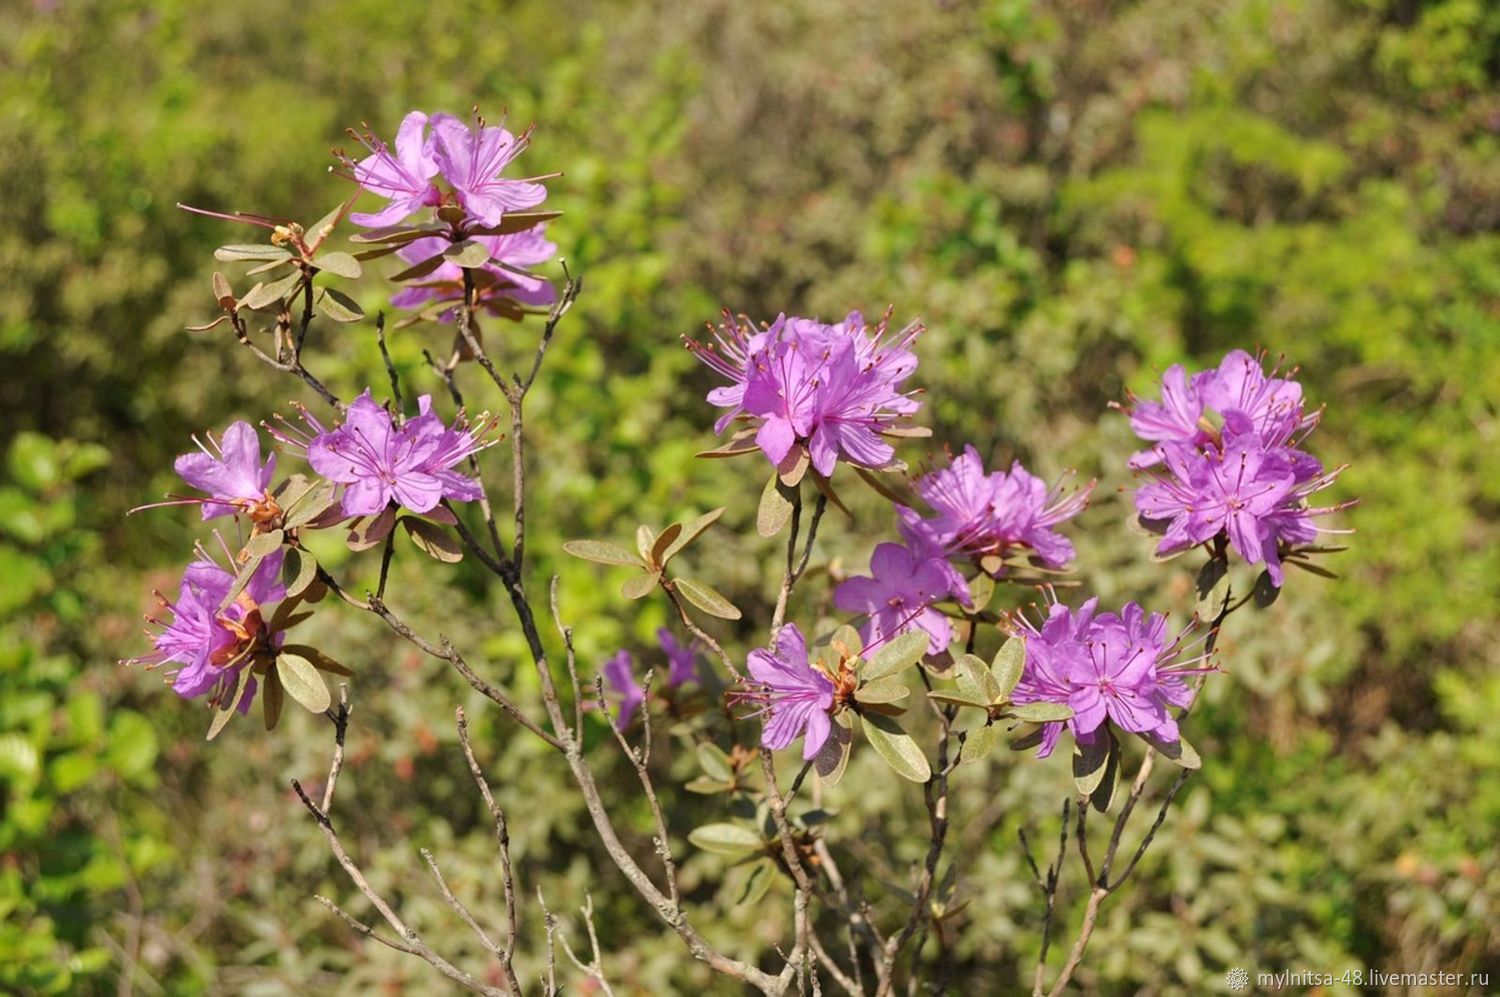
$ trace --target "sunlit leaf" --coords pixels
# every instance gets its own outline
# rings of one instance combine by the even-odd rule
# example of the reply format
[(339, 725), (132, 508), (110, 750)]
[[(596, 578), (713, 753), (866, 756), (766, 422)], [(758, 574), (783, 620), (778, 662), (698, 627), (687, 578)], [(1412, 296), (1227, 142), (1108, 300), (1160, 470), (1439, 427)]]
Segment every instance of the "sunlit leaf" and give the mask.
[(862, 731), (881, 758), (899, 775), (914, 782), (925, 783), (931, 776), (930, 766), (918, 743), (894, 720), (883, 715), (861, 714), (860, 719)]
[(444, 529), (430, 522), (407, 515), (400, 520), (415, 545), (430, 557), (446, 563), (455, 563), (463, 559), (463, 550), (458, 540)]
[(574, 540), (566, 542), (562, 545), (565, 551), (575, 557), (601, 564), (639, 566), (643, 563), (640, 558), (620, 546), (605, 541), (591, 540)]
[(725, 823), (712, 823), (695, 828), (688, 833), (688, 840), (702, 850), (727, 855), (741, 855), (761, 850), (766, 846), (760, 835), (752, 829), (737, 824)]
[(725, 619), (736, 620), (741, 618), (742, 612), (711, 586), (704, 582), (692, 578), (680, 577), (672, 582), (676, 588), (687, 600), (700, 609), (714, 616)]
[(313, 262), (320, 270), (349, 279), (358, 279), (362, 274), (362, 266), (349, 252), (335, 251), (322, 254), (316, 257)]
[(790, 519), (793, 507), (777, 477), (773, 474), (768, 480), (762, 492), (757, 514), (756, 529), (760, 536), (768, 538), (773, 537), (780, 533)]
[(923, 631), (914, 629), (901, 634), (882, 645), (866, 662), (860, 672), (860, 678), (870, 682), (896, 674), (914, 665), (926, 654), (930, 641), (929, 636)]
[(326, 683), (311, 661), (300, 655), (283, 649), (276, 657), (276, 671), (287, 694), (312, 713), (322, 713), (328, 710), (331, 704), (331, 695)]
[(650, 572), (632, 576), (621, 585), (621, 593), (625, 598), (633, 600), (644, 597), (655, 589), (661, 578), (660, 572)]

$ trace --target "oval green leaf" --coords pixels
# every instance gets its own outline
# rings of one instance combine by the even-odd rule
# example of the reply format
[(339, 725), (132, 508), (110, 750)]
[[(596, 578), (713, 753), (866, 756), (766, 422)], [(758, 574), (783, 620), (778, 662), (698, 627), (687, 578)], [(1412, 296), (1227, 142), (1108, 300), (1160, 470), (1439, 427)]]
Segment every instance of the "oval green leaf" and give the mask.
[(335, 251), (320, 255), (313, 262), (320, 270), (350, 279), (358, 279), (362, 274), (362, 266), (349, 252)]
[(777, 476), (773, 474), (768, 480), (763, 490), (757, 513), (756, 527), (758, 535), (767, 538), (773, 537), (780, 533), (789, 521), (792, 510), (792, 503), (785, 494)]
[(888, 717), (875, 714), (865, 714), (860, 717), (861, 727), (866, 737), (879, 755), (897, 774), (913, 782), (926, 783), (931, 777), (930, 765), (917, 743), (897, 722)]
[(688, 834), (688, 840), (700, 849), (718, 854), (733, 855), (742, 855), (764, 849), (764, 843), (760, 835), (751, 829), (740, 825), (728, 823), (712, 823), (696, 828)]
[(622, 547), (608, 542), (595, 540), (574, 540), (563, 543), (564, 551), (579, 558), (601, 564), (641, 566), (642, 560)]
[(710, 615), (729, 620), (741, 619), (742, 612), (711, 586), (706, 583), (690, 578), (682, 577), (674, 580), (674, 586), (689, 602)]
[(659, 572), (650, 572), (633, 576), (625, 581), (621, 587), (621, 593), (625, 598), (633, 600), (641, 598), (653, 591), (661, 577)]
[(872, 682), (898, 673), (916, 664), (925, 654), (929, 646), (930, 637), (923, 631), (914, 629), (898, 636), (884, 644), (866, 662), (860, 672), (860, 677), (866, 681)]
[(402, 518), (401, 522), (416, 546), (430, 557), (446, 563), (455, 563), (462, 560), (463, 550), (457, 539), (438, 526), (425, 520), (408, 516)]
[(310, 660), (300, 655), (283, 651), (276, 658), (276, 672), (287, 694), (312, 713), (324, 713), (331, 705), (331, 695), (325, 682)]

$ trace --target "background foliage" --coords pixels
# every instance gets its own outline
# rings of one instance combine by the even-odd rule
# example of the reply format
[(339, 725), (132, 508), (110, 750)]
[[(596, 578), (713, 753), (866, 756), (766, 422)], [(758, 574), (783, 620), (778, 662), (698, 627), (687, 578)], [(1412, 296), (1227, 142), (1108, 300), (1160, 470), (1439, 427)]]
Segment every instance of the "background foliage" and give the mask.
[[(780, 309), (832, 318), (852, 307), (926, 319), (919, 374), (936, 439), (1100, 478), (1099, 498), (1081, 521), (1081, 567), (1108, 602), (1135, 596), (1188, 612), (1189, 570), (1147, 562), (1144, 541), (1124, 529), (1128, 425), (1107, 403), (1151, 386), (1160, 367), (1258, 344), (1301, 365), (1310, 396), (1329, 405), (1317, 452), (1350, 463), (1336, 497), (1362, 496), (1337, 584), (1302, 575), (1263, 617), (1234, 620), (1193, 738), (1206, 760), (1133, 887), (1111, 905), (1079, 983), (1090, 992), (1199, 993), (1221, 988), (1224, 969), (1486, 970), (1500, 979), (1500, 460), (1500, 8), (1475, 0), (1055, 0), (940, 3), (886, 10), (852, 0), (686, 5), (569, 0), (498, 5), (396, 5), (364, 0), (224, 5), (39, 1), (0, 9), (0, 475), (0, 990), (88, 993), (112, 988), (127, 962), (141, 992), (291, 993), (430, 987), (427, 966), (357, 942), (310, 897), (349, 893), (287, 786), (326, 765), (326, 728), (297, 716), (272, 738), (243, 723), (206, 748), (201, 717), (147, 675), (110, 664), (135, 650), (149, 588), (172, 586), (197, 524), (170, 510), (123, 521), (123, 510), (163, 491), (190, 433), (280, 406), (299, 391), (210, 334), (183, 331), (211, 314), (211, 247), (245, 234), (174, 210), (173, 202), (315, 218), (348, 192), (325, 154), (362, 120), (387, 133), (409, 108), (488, 111), (539, 124), (528, 167), (556, 170), (553, 237), (587, 286), (535, 393), (536, 576), (557, 571), (586, 664), (624, 644), (648, 649), (662, 606), (622, 603), (587, 564), (556, 556), (562, 538), (615, 535), (726, 503), (729, 526), (698, 548), (699, 569), (747, 609), (735, 646), (757, 639), (769, 614), (774, 552), (750, 534), (759, 470), (690, 459), (709, 439), (708, 376), (678, 344), (723, 306), (768, 318)], [(451, 953), (484, 964), (421, 874), (416, 845), (437, 847), (476, 912), (498, 912), (490, 839), (452, 738), (451, 703), (470, 699), (462, 683), (362, 621), (323, 615), (319, 638), (359, 670), (344, 809), (373, 880)], [(566, 915), (594, 891), (608, 970), (626, 993), (710, 984), (591, 850), (560, 770), (480, 707), (472, 709), (491, 774), (511, 812), (521, 880)], [(1023, 821), (1046, 840), (1068, 780), (1067, 766), (1007, 757), (964, 777), (960, 798), (1000, 819), (996, 831), (965, 837), (976, 813), (955, 813), (966, 931), (956, 957), (974, 993), (1008, 990), (1034, 960), (1039, 911), (1014, 842)], [(524, 658), (482, 577), (459, 565), (451, 588), (421, 587), (411, 558), (397, 564), (404, 615), (429, 618), (502, 679)], [(900, 880), (911, 845), (885, 833), (916, 815), (912, 790), (855, 771), (830, 798), (840, 838), (866, 841), (859, 861)], [(894, 525), (869, 502), (819, 538), (827, 573), (857, 570)], [(340, 326), (316, 343), (319, 370), (346, 388), (379, 370), (370, 336)], [(741, 946), (776, 936), (786, 904), (731, 910), (714, 931)], [(449, 334), (420, 326), (396, 336), (397, 362), (413, 377)], [(723, 863), (698, 854), (684, 872), (710, 901)], [(798, 612), (810, 619), (826, 586), (809, 584)], [(531, 330), (498, 332), (524, 352)], [(540, 951), (534, 923), (520, 949)]]

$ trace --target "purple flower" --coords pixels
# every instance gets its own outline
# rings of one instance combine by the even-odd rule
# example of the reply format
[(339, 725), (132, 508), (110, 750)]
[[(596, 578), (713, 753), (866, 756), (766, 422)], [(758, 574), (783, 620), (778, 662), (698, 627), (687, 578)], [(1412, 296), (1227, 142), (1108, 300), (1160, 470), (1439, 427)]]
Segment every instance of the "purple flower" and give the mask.
[(952, 555), (978, 559), (991, 556), (1005, 558), (1017, 549), (1027, 549), (1042, 565), (1062, 569), (1075, 556), (1073, 544), (1054, 528), (1085, 509), (1093, 484), (1069, 495), (1059, 487), (1052, 489), (1016, 461), (1009, 472), (986, 473), (977, 451), (970, 445), (947, 468), (929, 473), (915, 482), (915, 490), (936, 514), (925, 521), (910, 510), (899, 509), (907, 532), (925, 537), (932, 545)]
[(397, 426), (387, 410), (373, 401), (369, 388), (350, 405), (343, 424), (334, 430), (322, 431), (306, 443), (307, 458), (314, 469), (326, 479), (346, 485), (341, 505), (346, 516), (378, 515), (392, 500), (415, 513), (430, 513), (443, 498), (469, 502), (481, 496), (477, 482), (451, 469), (484, 446), (472, 430), (447, 428), (431, 409), (430, 395), (419, 398), (419, 416)]
[(786, 624), (776, 632), (771, 649), (756, 649), (749, 654), (747, 664), (753, 683), (748, 690), (737, 695), (737, 700), (759, 704), (758, 715), (771, 715), (763, 728), (762, 745), (771, 750), (783, 749), (799, 736), (804, 736), (803, 758), (807, 760), (816, 756), (830, 734), (835, 686), (828, 676), (811, 665), (804, 637), (795, 624)]
[[(171, 614), (170, 622), (148, 616), (153, 651), (124, 663), (155, 667), (172, 662), (180, 666), (173, 675), (172, 688), (185, 699), (210, 694), (210, 704), (217, 707), (236, 690), (241, 669), (272, 660), (285, 635), (269, 630), (261, 608), (284, 597), (285, 591), (279, 581), (282, 558), (280, 550), (265, 559), (240, 594), (222, 612), (218, 609), (234, 583), (235, 574), (212, 561), (200, 550), (200, 558), (185, 570), (177, 600), (171, 604), (158, 594), (159, 605)], [(256, 692), (256, 680), (251, 678), (237, 707), (241, 713), (247, 712)]]
[(435, 206), (441, 203), (441, 192), (432, 179), (440, 169), (433, 153), (431, 139), (425, 135), (429, 122), (428, 115), (413, 110), (403, 120), (397, 134), (395, 152), (370, 133), (359, 137), (371, 154), (357, 163), (349, 162), (355, 181), (367, 191), (389, 199), (385, 207), (374, 213), (351, 213), (349, 219), (359, 225), (374, 227), (393, 225), (424, 206)]
[(645, 692), (635, 679), (633, 658), (629, 651), (621, 650), (606, 662), (601, 671), (603, 678), (618, 698), (618, 708), (616, 722), (617, 728), (623, 730), (629, 723), (634, 713), (643, 704)]
[[(1259, 359), (1240, 349), (1228, 353), (1216, 369), (1200, 372), (1188, 378), (1182, 365), (1172, 365), (1163, 376), (1161, 402), (1133, 398), (1130, 410), (1132, 427), (1142, 439), (1156, 443), (1182, 444), (1201, 449), (1217, 438), (1218, 428), (1235, 412), (1247, 419), (1270, 445), (1286, 445), (1296, 433), (1313, 428), (1320, 413), (1303, 414), (1301, 385), (1295, 381), (1266, 374)], [(1155, 466), (1163, 457), (1155, 445), (1132, 456), (1130, 465), (1138, 469)]]
[(503, 179), (498, 174), (529, 145), (529, 132), (518, 137), (503, 127), (486, 125), (478, 118), (472, 128), (452, 115), (439, 114), (432, 117), (433, 137), (431, 154), (444, 178), (453, 187), (461, 207), (484, 226), (497, 226), (506, 212), (524, 210), (539, 205), (546, 197), (546, 187), (530, 180)]
[(697, 654), (698, 642), (695, 640), (685, 645), (679, 642), (670, 629), (663, 627), (657, 630), (658, 641), (669, 662), (668, 686), (676, 687), (690, 681), (697, 682), (701, 681), (697, 663)]
[(1165, 529), (1158, 553), (1167, 554), (1220, 537), (1249, 564), (1263, 564), (1273, 586), (1283, 584), (1282, 557), (1297, 546), (1311, 543), (1320, 531), (1313, 518), (1347, 507), (1351, 502), (1324, 508), (1310, 508), (1308, 498), (1331, 484), (1343, 468), (1326, 473), (1319, 460), (1297, 447), (1318, 423), (1320, 412), (1305, 413), (1300, 384), (1265, 372), (1259, 359), (1239, 350), (1230, 352), (1216, 369), (1187, 378), (1180, 365), (1169, 369), (1163, 379), (1163, 402), (1134, 401), (1131, 426), (1155, 446), (1132, 457), (1131, 464), (1151, 477), (1135, 494), (1135, 505), (1141, 516)]
[[(546, 239), (543, 225), (538, 225), (523, 232), (499, 236), (474, 236), (474, 240), (491, 250), (491, 262), (467, 272), (475, 279), (479, 306), (492, 314), (519, 317), (519, 306), (547, 306), (555, 301), (555, 290), (549, 281), (526, 272), (526, 268), (544, 263), (556, 255), (556, 244)], [(428, 276), (407, 286), (392, 297), (391, 305), (398, 308), (418, 308), (429, 302), (461, 302), (464, 295), (464, 269), (451, 262), (443, 262)], [(449, 240), (437, 236), (412, 240), (397, 253), (408, 262), (415, 263), (431, 259), (453, 245)], [(444, 321), (451, 321), (454, 312), (451, 308), (439, 317)]]
[(1311, 518), (1334, 510), (1309, 508), (1306, 500), (1311, 494), (1331, 484), (1337, 473), (1325, 474), (1317, 460), (1292, 448), (1269, 446), (1244, 415), (1232, 412), (1220, 442), (1199, 451), (1180, 444), (1159, 445), (1164, 463), (1135, 494), (1136, 509), (1147, 519), (1166, 522), (1166, 530), (1157, 552), (1166, 554), (1224, 535), (1233, 549), (1249, 564), (1264, 563), (1272, 582), (1279, 587), (1283, 581), (1280, 553), (1283, 547), (1312, 541), (1318, 532)]
[(276, 463), (276, 455), (271, 453), (262, 464), (259, 438), (254, 428), (247, 422), (237, 421), (228, 426), (220, 440), (206, 433), (207, 445), (195, 438), (200, 451), (179, 456), (174, 463), (174, 469), (190, 485), (207, 493), (212, 498), (202, 503), (202, 519), (206, 520), (243, 511), (253, 513), (269, 501), (269, 487)]
[(812, 320), (781, 315), (768, 329), (758, 333), (748, 323), (727, 321), (715, 331), (715, 344), (688, 342), (704, 362), (733, 382), (710, 393), (708, 401), (729, 410), (715, 424), (720, 432), (734, 419), (745, 416), (756, 428), (756, 443), (774, 465), (782, 467), (805, 450), (818, 474), (830, 476), (839, 458), (870, 469), (888, 466), (894, 459), (894, 449), (880, 437), (918, 409), (920, 404), (899, 386), (916, 368), (916, 358), (908, 348), (923, 329), (917, 322), (894, 334), (888, 333), (888, 315), (876, 327), (867, 326), (859, 312), (851, 312), (841, 324), (829, 325)]
[(1120, 614), (1096, 612), (1098, 599), (1090, 599), (1077, 611), (1055, 604), (1040, 629), (1023, 620), (1016, 621), (1017, 636), (1026, 640), (1026, 660), (1022, 676), (1011, 696), (1015, 703), (1059, 703), (1073, 708), (1070, 720), (1045, 723), (1038, 757), (1046, 757), (1053, 751), (1065, 724), (1079, 743), (1092, 744), (1100, 727), (1107, 721), (1118, 728), (1169, 744), (1180, 740), (1178, 727), (1168, 708), (1188, 706), (1194, 696), (1182, 676), (1213, 670), (1199, 665), (1203, 658), (1183, 660), (1185, 629), (1169, 641), (1166, 634), (1166, 618), (1161, 614), (1146, 615), (1138, 604), (1128, 602)]
[(839, 609), (867, 614), (869, 618), (860, 631), (866, 647), (912, 629), (921, 630), (929, 636), (929, 654), (939, 654), (947, 648), (952, 639), (952, 629), (946, 615), (931, 607), (933, 603), (953, 594), (949, 567), (944, 559), (895, 543), (882, 543), (876, 547), (871, 559), (871, 577), (856, 576), (843, 581), (834, 592), (834, 603)]

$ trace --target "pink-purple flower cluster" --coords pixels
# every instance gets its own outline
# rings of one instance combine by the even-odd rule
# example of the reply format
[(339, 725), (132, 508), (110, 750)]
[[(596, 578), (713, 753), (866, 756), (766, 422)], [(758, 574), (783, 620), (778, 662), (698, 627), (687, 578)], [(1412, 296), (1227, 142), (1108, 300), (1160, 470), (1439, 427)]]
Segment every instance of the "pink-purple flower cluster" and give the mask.
[(301, 415), (312, 431), (310, 435), (283, 425), (272, 431), (287, 448), (304, 452), (311, 467), (327, 480), (343, 485), (342, 512), (350, 517), (381, 514), (392, 502), (417, 514), (430, 513), (444, 499), (464, 502), (477, 500), (483, 494), (477, 482), (453, 468), (487, 445), (473, 428), (446, 426), (432, 409), (430, 395), (418, 398), (419, 415), (398, 423), (385, 408), (374, 401), (368, 388), (349, 407), (342, 424), (331, 430), (303, 409)]
[[(635, 712), (645, 701), (646, 689), (636, 680), (634, 658), (630, 651), (622, 649), (609, 659), (601, 669), (601, 674), (617, 705), (616, 726), (622, 730), (629, 724)], [(687, 683), (702, 681), (698, 668), (698, 641), (682, 644), (669, 629), (664, 627), (657, 630), (658, 641), (668, 661), (667, 688), (677, 688)]]
[[(547, 189), (534, 179), (501, 178), (499, 174), (529, 145), (529, 132), (517, 136), (502, 126), (490, 126), (477, 117), (472, 126), (451, 115), (413, 111), (406, 116), (397, 133), (394, 150), (372, 134), (358, 136), (370, 154), (359, 161), (346, 161), (356, 182), (364, 189), (388, 200), (378, 212), (350, 214), (351, 222), (372, 228), (396, 224), (422, 208), (454, 204), (479, 226), (498, 226), (505, 213), (536, 207), (544, 201)], [(447, 184), (447, 190), (436, 181), (439, 177)]]
[(726, 321), (714, 331), (715, 343), (688, 342), (703, 361), (732, 382), (709, 393), (710, 403), (728, 410), (716, 422), (716, 433), (741, 418), (755, 428), (755, 443), (777, 469), (791, 469), (806, 455), (817, 473), (827, 478), (840, 460), (865, 468), (884, 468), (895, 460), (894, 450), (882, 436), (918, 410), (920, 403), (900, 385), (914, 372), (918, 361), (909, 348), (923, 330), (918, 322), (892, 333), (887, 316), (874, 326), (867, 325), (860, 312), (851, 312), (842, 322), (830, 325), (810, 319), (780, 315), (768, 328), (757, 330), (746, 322)]
[[(278, 580), (283, 556), (278, 552), (264, 559), (239, 594), (220, 609), (235, 583), (235, 573), (217, 564), (200, 548), (199, 557), (185, 571), (176, 601), (170, 603), (158, 593), (160, 608), (170, 613), (170, 620), (148, 615), (147, 635), (154, 647), (150, 653), (125, 661), (153, 668), (169, 663), (179, 666), (172, 674), (172, 689), (187, 699), (209, 694), (211, 706), (220, 707), (238, 686), (241, 670), (273, 659), (285, 636), (269, 629), (266, 605), (282, 599), (286, 592)], [(252, 677), (236, 707), (242, 713), (247, 712), (256, 692), (256, 680)]]
[(935, 512), (925, 519), (912, 508), (897, 506), (904, 544), (880, 544), (871, 560), (871, 577), (850, 577), (835, 590), (835, 603), (839, 608), (869, 615), (860, 632), (867, 643), (916, 628), (929, 634), (931, 654), (944, 651), (953, 637), (948, 618), (932, 605), (950, 597), (969, 603), (969, 585), (953, 561), (967, 562), (995, 576), (1005, 574), (1005, 560), (1021, 552), (1048, 568), (1064, 569), (1074, 556), (1073, 544), (1055, 528), (1085, 509), (1092, 485), (1070, 494), (1059, 488), (1050, 489), (1016, 461), (1008, 472), (986, 472), (977, 451), (970, 445), (946, 467), (915, 480), (915, 491)]
[(967, 592), (967, 585), (942, 557), (917, 545), (911, 547), (895, 543), (882, 543), (877, 546), (871, 557), (869, 577), (855, 576), (845, 580), (835, 589), (834, 602), (840, 610), (864, 614), (867, 619), (859, 631), (866, 646), (883, 641), (912, 629), (919, 629), (929, 636), (929, 653), (937, 654), (947, 649), (952, 639), (952, 627), (947, 617), (933, 605), (955, 594), (958, 584)]
[(978, 563), (992, 557), (1002, 560), (1021, 552), (1048, 568), (1063, 569), (1075, 555), (1073, 543), (1056, 530), (1056, 526), (1080, 514), (1087, 505), (1093, 484), (1069, 493), (1061, 485), (1051, 488), (1016, 461), (1009, 471), (986, 472), (976, 448), (967, 445), (962, 454), (952, 460), (949, 466), (915, 480), (915, 492), (934, 510), (934, 516), (923, 518), (909, 508), (898, 508), (904, 535), (920, 537), (949, 556), (966, 558)]
[(1015, 704), (1054, 703), (1072, 707), (1072, 718), (1045, 724), (1038, 755), (1045, 758), (1053, 751), (1065, 724), (1079, 743), (1093, 744), (1099, 730), (1107, 721), (1117, 728), (1170, 745), (1181, 738), (1170, 708), (1189, 706), (1194, 695), (1182, 676), (1212, 670), (1202, 665), (1203, 658), (1187, 658), (1184, 640), (1187, 629), (1168, 639), (1165, 616), (1156, 612), (1149, 615), (1136, 603), (1127, 603), (1120, 613), (1097, 612), (1097, 597), (1076, 610), (1054, 603), (1045, 622), (1039, 628), (1019, 616), (1013, 623), (1016, 639), (1025, 639), (1026, 657), (1022, 677), (1011, 694)]
[(1135, 494), (1135, 506), (1145, 521), (1159, 524), (1164, 534), (1157, 551), (1164, 555), (1221, 537), (1249, 564), (1262, 564), (1273, 585), (1283, 584), (1282, 559), (1292, 548), (1314, 542), (1320, 530), (1313, 520), (1347, 505), (1313, 508), (1308, 498), (1331, 484), (1342, 468), (1325, 471), (1321, 461), (1299, 448), (1318, 421), (1322, 411), (1306, 412), (1298, 382), (1266, 373), (1260, 360), (1238, 349), (1227, 355), (1218, 368), (1187, 377), (1180, 364), (1169, 368), (1163, 378), (1162, 401), (1132, 400), (1131, 421), (1136, 433), (1154, 445), (1134, 455), (1130, 463), (1151, 477)]

